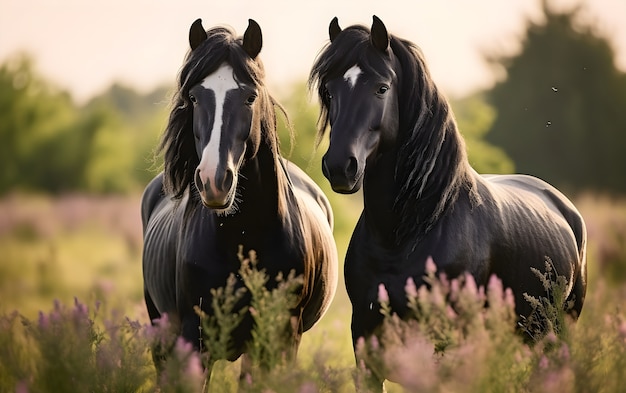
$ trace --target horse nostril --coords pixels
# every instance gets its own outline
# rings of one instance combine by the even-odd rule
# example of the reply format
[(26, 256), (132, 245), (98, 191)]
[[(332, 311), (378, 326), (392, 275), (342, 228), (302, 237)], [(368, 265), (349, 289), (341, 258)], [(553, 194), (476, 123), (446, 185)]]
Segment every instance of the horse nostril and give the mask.
[(204, 187), (201, 177), (200, 173), (200, 169), (198, 167), (195, 172), (195, 182), (196, 188), (200, 191), (202, 191)]
[(227, 169), (223, 179), (222, 186), (222, 190), (230, 190), (233, 184), (234, 178), (233, 171), (229, 169)]
[(327, 165), (326, 158), (327, 157), (323, 157), (322, 162), (322, 171), (324, 176), (328, 179), (330, 179), (330, 172)]
[(351, 179), (355, 178), (357, 172), (358, 164), (357, 159), (354, 157), (350, 157), (348, 163), (346, 167), (346, 176)]

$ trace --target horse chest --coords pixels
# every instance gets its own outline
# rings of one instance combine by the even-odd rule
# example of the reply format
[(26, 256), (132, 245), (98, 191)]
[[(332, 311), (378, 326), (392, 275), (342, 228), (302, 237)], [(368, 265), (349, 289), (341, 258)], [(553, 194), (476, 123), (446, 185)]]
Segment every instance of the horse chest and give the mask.
[(273, 278), (280, 272), (288, 273), (290, 269), (295, 269), (297, 273), (302, 273), (302, 267), (297, 264), (298, 260), (298, 253), (291, 245), (284, 232), (279, 225), (269, 225), (262, 227), (255, 225), (242, 225), (238, 223), (231, 223), (218, 218), (213, 225), (195, 229), (192, 236), (187, 236), (179, 251), (179, 269), (198, 269), (207, 272), (207, 277), (211, 282), (206, 284), (213, 288), (225, 285), (226, 279), (230, 274), (238, 275), (241, 264), (240, 256), (250, 258), (250, 252), (254, 251), (259, 268), (265, 268), (268, 274)]

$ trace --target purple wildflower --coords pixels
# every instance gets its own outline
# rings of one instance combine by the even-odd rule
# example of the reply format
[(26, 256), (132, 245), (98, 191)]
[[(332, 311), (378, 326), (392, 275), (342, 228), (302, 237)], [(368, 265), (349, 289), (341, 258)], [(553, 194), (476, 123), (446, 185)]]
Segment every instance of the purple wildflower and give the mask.
[(430, 256), (426, 259), (425, 267), (425, 271), (427, 275), (433, 275), (436, 273), (437, 269), (436, 265), (434, 262), (433, 258)]
[(384, 284), (380, 283), (378, 287), (378, 300), (381, 304), (385, 303), (385, 304), (389, 302), (389, 296)]
[(406, 282), (405, 288), (405, 292), (408, 298), (413, 299), (414, 299), (418, 296), (417, 289), (416, 285), (412, 277), (409, 277)]

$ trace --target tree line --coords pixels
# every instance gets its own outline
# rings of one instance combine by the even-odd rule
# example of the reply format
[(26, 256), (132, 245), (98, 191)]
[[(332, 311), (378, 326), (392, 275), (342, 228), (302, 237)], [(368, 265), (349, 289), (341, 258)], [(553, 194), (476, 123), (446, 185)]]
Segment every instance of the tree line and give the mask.
[[(626, 109), (626, 74), (616, 67), (614, 51), (610, 43), (595, 27), (578, 23), (579, 7), (563, 12), (553, 11), (548, 1), (543, 1), (543, 22), (529, 22), (520, 53), (513, 55), (490, 54), (487, 59), (501, 78), (492, 89), (451, 101), (461, 131), (465, 137), (471, 163), (479, 173), (528, 173), (542, 178), (570, 192), (594, 190), (618, 194), (626, 193)], [(167, 120), (171, 87), (163, 86), (145, 94), (117, 84), (85, 104), (75, 104), (70, 95), (39, 75), (32, 58), (24, 54), (16, 54), (0, 66), (0, 195), (16, 190), (55, 193), (69, 192), (112, 193), (139, 192), (160, 169), (160, 160), (154, 153)], [(283, 153), (312, 175), (318, 183), (325, 184), (320, 169), (320, 158), (326, 147), (315, 150), (318, 107), (302, 82), (291, 86), (288, 93), (278, 98), (286, 108), (297, 137), (291, 142), (285, 119), (279, 122)]]

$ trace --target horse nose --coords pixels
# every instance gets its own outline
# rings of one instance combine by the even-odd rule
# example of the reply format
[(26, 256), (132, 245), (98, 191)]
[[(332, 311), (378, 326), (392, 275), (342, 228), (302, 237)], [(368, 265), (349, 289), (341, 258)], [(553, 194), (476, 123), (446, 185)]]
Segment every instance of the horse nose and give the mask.
[(357, 159), (354, 157), (349, 157), (348, 162), (348, 163), (345, 169), (346, 177), (350, 179), (354, 179), (356, 176), (358, 165)]
[(329, 164), (329, 160), (327, 155), (324, 155), (322, 162), (322, 171), (325, 177), (330, 180), (332, 177), (336, 177), (340, 176), (347, 180), (352, 181), (356, 178), (357, 173), (358, 169), (358, 162), (355, 156), (350, 156), (347, 160), (340, 163), (333, 163)]
[(234, 178), (233, 171), (230, 169), (226, 169), (226, 171), (222, 174), (218, 174), (216, 178), (216, 187), (222, 191), (229, 191), (231, 188), (233, 184)]
[(234, 175), (232, 169), (227, 169), (223, 172), (216, 175), (215, 182), (215, 190), (211, 190), (211, 180), (208, 178), (203, 178), (200, 168), (197, 168), (195, 174), (195, 179), (196, 186), (199, 191), (206, 193), (210, 195), (216, 191), (227, 192), (230, 190), (233, 185), (234, 179)]
[(194, 180), (197, 188), (201, 193), (205, 193), (210, 190), (210, 181), (211, 180), (207, 179), (206, 184), (203, 180), (203, 179), (200, 168), (197, 168), (195, 172), (195, 178)]
[(322, 171), (324, 176), (328, 179), (330, 179), (330, 172), (328, 168), (327, 159), (326, 155), (325, 154), (322, 160)]

